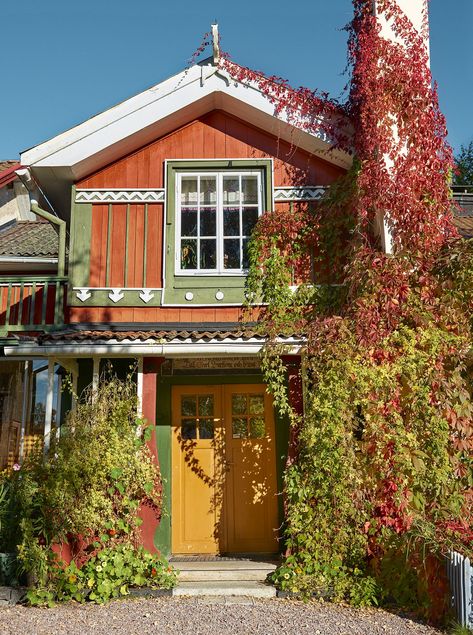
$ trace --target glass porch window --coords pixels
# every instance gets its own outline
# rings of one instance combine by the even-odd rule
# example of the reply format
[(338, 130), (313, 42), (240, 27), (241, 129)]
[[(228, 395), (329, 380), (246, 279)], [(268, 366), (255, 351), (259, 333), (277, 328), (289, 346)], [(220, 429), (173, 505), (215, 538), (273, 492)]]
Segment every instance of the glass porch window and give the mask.
[(177, 246), (177, 273), (244, 273), (249, 266), (247, 252), (248, 242), (252, 231), (262, 211), (261, 176), (259, 172), (243, 172), (239, 173), (222, 172), (202, 174), (178, 174)]

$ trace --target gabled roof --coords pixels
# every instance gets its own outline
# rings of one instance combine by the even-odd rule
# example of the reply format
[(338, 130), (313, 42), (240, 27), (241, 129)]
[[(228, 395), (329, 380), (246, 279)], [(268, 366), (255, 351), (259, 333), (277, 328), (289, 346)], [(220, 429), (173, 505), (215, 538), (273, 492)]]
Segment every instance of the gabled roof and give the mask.
[(223, 110), (266, 131), (342, 167), (348, 167), (352, 159), (345, 152), (334, 150), (327, 154), (332, 142), (322, 133), (316, 135), (306, 131), (303, 119), (300, 126), (295, 126), (284, 110), (278, 113), (274, 102), (253, 82), (236, 79), (209, 58), (76, 126), (37, 146), (21, 153), (21, 164), (31, 167), (35, 177), (53, 199), (60, 195), (65, 198), (64, 184), (70, 184), (158, 138), (215, 109)]
[(8, 225), (0, 230), (0, 257), (25, 258), (57, 258), (58, 254), (58, 237), (51, 224), (45, 221), (19, 221)]

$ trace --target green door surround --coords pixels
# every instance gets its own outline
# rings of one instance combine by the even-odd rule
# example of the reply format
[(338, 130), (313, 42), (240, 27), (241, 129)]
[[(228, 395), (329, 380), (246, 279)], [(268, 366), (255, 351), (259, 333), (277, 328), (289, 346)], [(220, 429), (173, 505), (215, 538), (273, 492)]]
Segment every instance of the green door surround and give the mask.
[[(164, 511), (160, 524), (156, 530), (154, 539), (155, 547), (167, 556), (171, 554), (171, 525), (172, 519), (171, 498), (172, 476), (171, 453), (171, 424), (172, 420), (171, 403), (172, 386), (181, 385), (212, 385), (263, 383), (262, 376), (257, 374), (239, 375), (231, 374), (201, 376), (197, 375), (187, 376), (165, 376), (159, 377), (157, 392), (156, 417), (156, 439), (159, 465), (163, 479), (163, 489)], [(275, 440), (276, 450), (276, 468), (278, 493), (283, 491), (283, 474), (286, 460), (289, 437), (289, 421), (282, 419), (275, 411), (276, 436)], [(280, 524), (284, 519), (282, 494), (278, 499)]]

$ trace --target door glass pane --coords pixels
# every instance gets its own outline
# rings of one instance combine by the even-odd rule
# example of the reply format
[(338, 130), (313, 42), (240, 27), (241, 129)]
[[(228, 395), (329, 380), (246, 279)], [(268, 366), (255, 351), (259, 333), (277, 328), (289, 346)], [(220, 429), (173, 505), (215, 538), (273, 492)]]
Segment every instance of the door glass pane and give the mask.
[(224, 269), (240, 269), (240, 239), (225, 239), (224, 242)]
[(197, 240), (193, 240), (183, 239), (181, 242), (181, 269), (197, 269)]
[(181, 236), (187, 237), (190, 236), (197, 236), (197, 208), (183, 208), (181, 211)]
[(246, 204), (253, 204), (258, 202), (257, 177), (255, 176), (242, 176), (242, 202)]
[(196, 395), (186, 395), (181, 397), (181, 415), (189, 417), (196, 416), (197, 412), (196, 403)]
[(216, 208), (202, 208), (200, 214), (200, 236), (216, 236)]
[(243, 208), (242, 213), (242, 217), (243, 229), (242, 234), (246, 236), (251, 235), (253, 229), (258, 219), (258, 208), (249, 207), (247, 208)]
[(245, 414), (247, 411), (247, 394), (240, 394), (236, 393), (232, 395), (232, 415)]
[(205, 205), (210, 204), (216, 204), (216, 177), (201, 177), (200, 182), (200, 203)]
[(210, 419), (200, 419), (199, 424), (199, 439), (214, 439), (214, 431), (213, 420), (209, 418)]
[(225, 176), (223, 178), (223, 204), (230, 204), (239, 202), (240, 198), (239, 185), (239, 177)]
[(247, 430), (247, 418), (245, 417), (237, 418), (239, 417), (232, 417), (232, 438), (247, 438), (248, 435)]
[(181, 204), (197, 204), (197, 193), (198, 189), (197, 182), (197, 177), (189, 176), (183, 176), (181, 182)]
[(254, 395), (249, 395), (249, 414), (264, 414), (264, 395), (260, 394)]
[(240, 236), (240, 213), (239, 208), (225, 208), (224, 211), (223, 220), (224, 236)]
[(265, 434), (265, 424), (264, 417), (250, 417), (250, 437), (259, 439), (260, 438), (264, 438)]
[(181, 429), (181, 433), (182, 439), (186, 440), (195, 439), (197, 438), (196, 421), (195, 419), (182, 419)]
[(200, 244), (200, 269), (216, 269), (216, 239), (201, 239)]
[(199, 409), (198, 407), (199, 416), (214, 416), (214, 398), (212, 394), (207, 395), (203, 395), (199, 396)]

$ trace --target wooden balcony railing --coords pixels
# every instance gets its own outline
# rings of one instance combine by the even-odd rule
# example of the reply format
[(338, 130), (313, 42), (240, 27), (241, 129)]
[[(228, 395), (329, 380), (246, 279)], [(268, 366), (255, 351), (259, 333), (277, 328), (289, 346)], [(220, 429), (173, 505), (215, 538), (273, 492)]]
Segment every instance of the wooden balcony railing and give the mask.
[(18, 331), (48, 331), (63, 325), (64, 321), (64, 309), (65, 295), (64, 290), (67, 278), (58, 276), (0, 276), (0, 335)]

